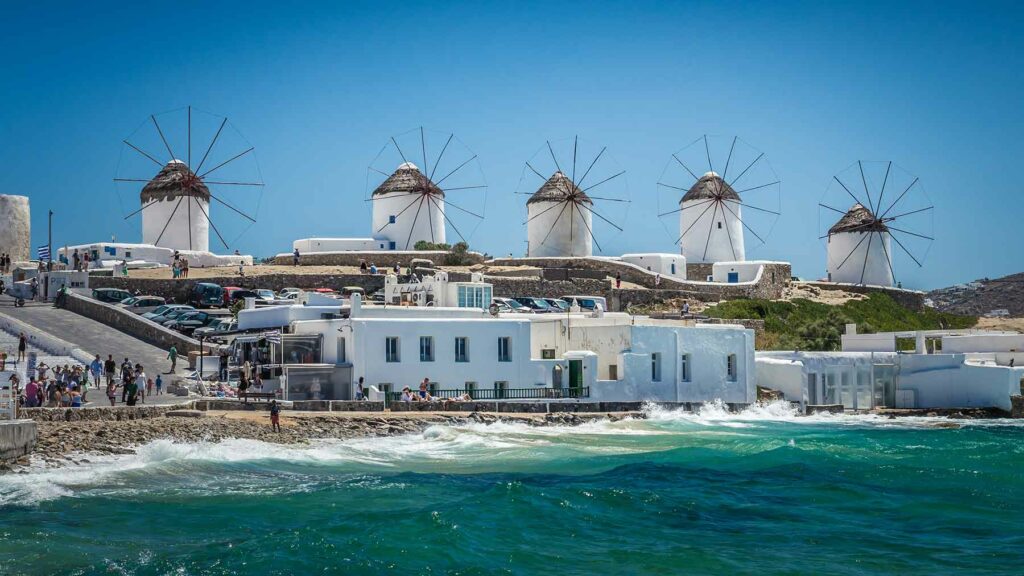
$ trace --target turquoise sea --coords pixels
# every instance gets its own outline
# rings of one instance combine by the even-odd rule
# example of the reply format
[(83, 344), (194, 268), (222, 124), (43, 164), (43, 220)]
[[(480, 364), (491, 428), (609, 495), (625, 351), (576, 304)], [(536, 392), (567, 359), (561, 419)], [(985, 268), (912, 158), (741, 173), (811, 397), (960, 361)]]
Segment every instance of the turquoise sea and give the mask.
[(207, 444), (152, 443), (130, 456), (92, 457), (86, 464), (0, 476), (0, 574), (745, 574), (1024, 574), (1024, 424), (1012, 421), (959, 421), (960, 428), (941, 427), (948, 419), (889, 419), (866, 416), (795, 418), (781, 405), (730, 415), (712, 406), (699, 414), (652, 411), (649, 419), (544, 428), (505, 424), (435, 427), (415, 436), (319, 442), (311, 446), (289, 447), (242, 441)]

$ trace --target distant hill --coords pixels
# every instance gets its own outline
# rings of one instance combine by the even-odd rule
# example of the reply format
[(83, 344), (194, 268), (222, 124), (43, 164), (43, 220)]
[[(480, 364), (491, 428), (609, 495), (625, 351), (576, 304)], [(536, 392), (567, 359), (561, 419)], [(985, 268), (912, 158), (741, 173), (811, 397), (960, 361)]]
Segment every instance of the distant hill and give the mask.
[(935, 290), (928, 293), (928, 297), (939, 311), (961, 314), (981, 316), (990, 314), (994, 311), (1005, 310), (1012, 316), (1017, 317), (1024, 316), (1024, 273), (1019, 273), (996, 279), (981, 279), (968, 283)]

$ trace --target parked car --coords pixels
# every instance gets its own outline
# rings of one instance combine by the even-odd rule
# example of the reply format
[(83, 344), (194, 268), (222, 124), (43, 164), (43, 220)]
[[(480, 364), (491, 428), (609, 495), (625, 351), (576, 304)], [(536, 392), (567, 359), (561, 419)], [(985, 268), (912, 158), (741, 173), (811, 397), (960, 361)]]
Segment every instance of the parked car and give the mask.
[(92, 297), (100, 302), (111, 303), (119, 303), (126, 299), (131, 298), (132, 294), (125, 290), (114, 288), (97, 288), (92, 291)]
[(166, 304), (148, 312), (141, 314), (143, 318), (154, 320), (154, 319), (163, 315), (173, 310), (183, 308), (194, 309), (192, 306), (184, 304)]
[(341, 296), (345, 298), (351, 298), (352, 294), (360, 294), (361, 298), (365, 298), (365, 291), (362, 287), (356, 286), (344, 286), (341, 292)]
[(540, 298), (526, 297), (516, 297), (511, 299), (530, 309), (535, 313), (549, 313), (554, 311), (550, 305), (546, 300)]
[(195, 311), (191, 306), (187, 308), (180, 308), (172, 310), (161, 316), (152, 320), (165, 326), (172, 322), (183, 315)]
[(555, 298), (547, 298), (543, 299), (553, 308), (553, 311), (559, 312), (564, 312), (569, 311), (570, 307), (569, 303), (564, 300)]
[(230, 317), (217, 318), (218, 319), (204, 327), (198, 328), (193, 332), (193, 337), (198, 338), (207, 338), (236, 330), (237, 328), (237, 320)]
[(137, 308), (158, 307), (164, 305), (166, 302), (165, 298), (156, 296), (134, 296), (121, 301), (119, 305), (129, 308)]
[(561, 299), (565, 301), (571, 306), (577, 306), (582, 310), (591, 311), (595, 309), (597, 305), (600, 305), (602, 310), (607, 311), (607, 303), (605, 297), (593, 296), (565, 296)]
[(279, 291), (278, 294), (279, 298), (284, 299), (295, 299), (304, 291), (300, 289), (292, 287), (286, 287)]
[(166, 324), (167, 327), (178, 331), (186, 335), (192, 333), (195, 329), (207, 326), (214, 322), (217, 322), (225, 316), (197, 310), (183, 314)]
[(190, 294), (188, 302), (196, 308), (213, 307), (218, 307), (222, 304), (224, 289), (215, 283), (197, 283), (193, 288)]
[(498, 304), (500, 310), (502, 306), (507, 307), (509, 311), (519, 313), (533, 313), (533, 310), (525, 306), (514, 299), (501, 297), (495, 297), (492, 301)]
[(235, 289), (225, 289), (225, 306), (228, 307), (232, 306), (235, 302), (242, 301), (246, 298), (254, 298), (258, 300), (263, 300), (256, 291), (245, 289), (237, 288)]
[(253, 291), (256, 292), (259, 298), (265, 302), (272, 302), (277, 299), (275, 294), (272, 290), (266, 289), (257, 289)]

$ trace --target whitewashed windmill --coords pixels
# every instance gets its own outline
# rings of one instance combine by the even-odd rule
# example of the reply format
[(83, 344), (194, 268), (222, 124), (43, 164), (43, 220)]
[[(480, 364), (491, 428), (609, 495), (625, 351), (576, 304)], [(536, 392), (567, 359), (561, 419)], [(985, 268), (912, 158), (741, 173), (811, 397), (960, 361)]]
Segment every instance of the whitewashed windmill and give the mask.
[[(368, 168), (368, 181), (377, 181), (382, 174), (386, 179), (374, 187), (367, 202), (372, 202), (372, 221), (374, 238), (385, 241), (391, 250), (412, 250), (419, 241), (445, 245), (449, 238), (446, 225), (450, 225), (460, 240), (465, 242), (482, 219), (486, 201), (486, 192), (459, 199), (457, 204), (448, 197), (448, 193), (467, 190), (486, 190), (487, 186), (476, 155), (470, 151), (451, 133), (440, 134), (426, 131), (422, 127), (391, 138)], [(475, 224), (460, 229), (452, 217), (456, 215), (467, 215), (475, 219)], [(433, 141), (439, 151), (432, 163), (428, 158), (428, 149)], [(412, 162), (422, 161), (422, 169)]]
[[(754, 247), (762, 245), (780, 213), (780, 194), (781, 182), (770, 166), (765, 155), (736, 137), (726, 140), (705, 135), (673, 154), (658, 183), (659, 219), (678, 214), (678, 236), (675, 242), (688, 263), (708, 263), (746, 260), (748, 243), (745, 232), (752, 236)], [(695, 169), (706, 163), (708, 170), (698, 177)], [(730, 168), (742, 167), (730, 181)]]
[[(621, 223), (625, 218), (629, 202), (624, 170), (608, 169), (611, 162), (603, 146), (577, 178), (577, 168), (584, 165), (578, 161), (582, 151), (578, 136), (570, 141), (563, 141), (565, 157), (569, 154), (568, 145), (571, 141), (571, 164), (567, 163), (564, 172), (550, 141), (526, 163), (520, 183), (520, 188), (530, 187), (533, 181), (531, 174), (544, 181), (536, 191), (518, 190), (518, 194), (530, 195), (527, 201), (527, 257), (584, 257), (593, 255), (594, 246), (602, 250), (595, 231), (595, 216), (600, 226), (609, 226), (615, 230), (622, 232)], [(609, 202), (623, 205), (615, 213), (615, 221), (598, 211), (596, 202)], [(587, 192), (603, 185), (607, 185), (600, 197)], [(552, 164), (547, 171), (542, 171), (549, 156)], [(592, 173), (605, 175), (600, 178), (590, 177)], [(587, 185), (589, 176), (593, 184)]]
[[(255, 221), (264, 185), (255, 158), (254, 149), (225, 118), (196, 110), (189, 106), (181, 109), (150, 116), (133, 134), (123, 140), (124, 145), (115, 183), (137, 192), (139, 184), (143, 184), (138, 196), (141, 206), (127, 215), (125, 219), (142, 214), (142, 243), (181, 251), (210, 252), (209, 234), (211, 229), (225, 249), (231, 248), (225, 234), (235, 241)], [(240, 216), (247, 224), (237, 235), (230, 222), (224, 223), (211, 208), (214, 203), (221, 209), (229, 210), (232, 216)], [(193, 158), (193, 142), (196, 138), (209, 143), (196, 150), (204, 153)], [(160, 168), (154, 177), (139, 177), (153, 169), (153, 164)], [(160, 150), (166, 151), (166, 159), (160, 160)]]
[[(934, 207), (930, 204), (918, 178), (911, 176), (890, 162), (872, 162), (858, 161), (834, 177), (823, 201), (819, 203), (820, 219), (825, 224), (832, 222), (836, 213), (841, 215), (820, 238), (827, 241), (827, 277), (831, 282), (890, 287), (897, 283), (894, 261), (894, 245), (920, 267), (932, 240), (931, 221)], [(844, 211), (835, 207), (842, 200), (853, 201), (852, 207)], [(887, 200), (885, 196), (887, 189), (892, 194), (900, 190), (893, 200)]]

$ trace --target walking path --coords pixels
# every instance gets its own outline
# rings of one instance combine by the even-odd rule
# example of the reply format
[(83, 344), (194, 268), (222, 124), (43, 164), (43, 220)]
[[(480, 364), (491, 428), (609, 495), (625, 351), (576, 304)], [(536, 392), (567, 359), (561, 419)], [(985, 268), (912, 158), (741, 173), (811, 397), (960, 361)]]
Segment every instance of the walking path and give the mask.
[[(166, 351), (135, 338), (112, 327), (63, 309), (54, 308), (51, 304), (29, 302), (23, 307), (15, 307), (13, 299), (3, 294), (0, 298), (0, 314), (22, 321), (35, 329), (65, 341), (92, 354), (100, 354), (103, 360), (111, 353), (119, 365), (127, 357), (133, 363), (142, 363), (147, 374), (154, 378), (158, 372), (162, 375), (165, 389), (174, 380), (187, 374), (187, 358), (179, 356), (176, 374), (167, 374), (170, 366)], [(0, 331), (0, 347), (17, 357), (17, 336)], [(169, 404), (180, 402), (181, 398), (166, 394), (159, 397), (146, 398), (146, 403)], [(76, 363), (72, 358), (60, 360), (45, 360), (48, 365)], [(90, 396), (91, 405), (99, 405), (96, 398)], [(13, 337), (13, 345), (6, 343), (7, 336)], [(41, 358), (46, 357), (46, 352), (40, 352)], [(18, 368), (25, 368), (21, 363)]]

